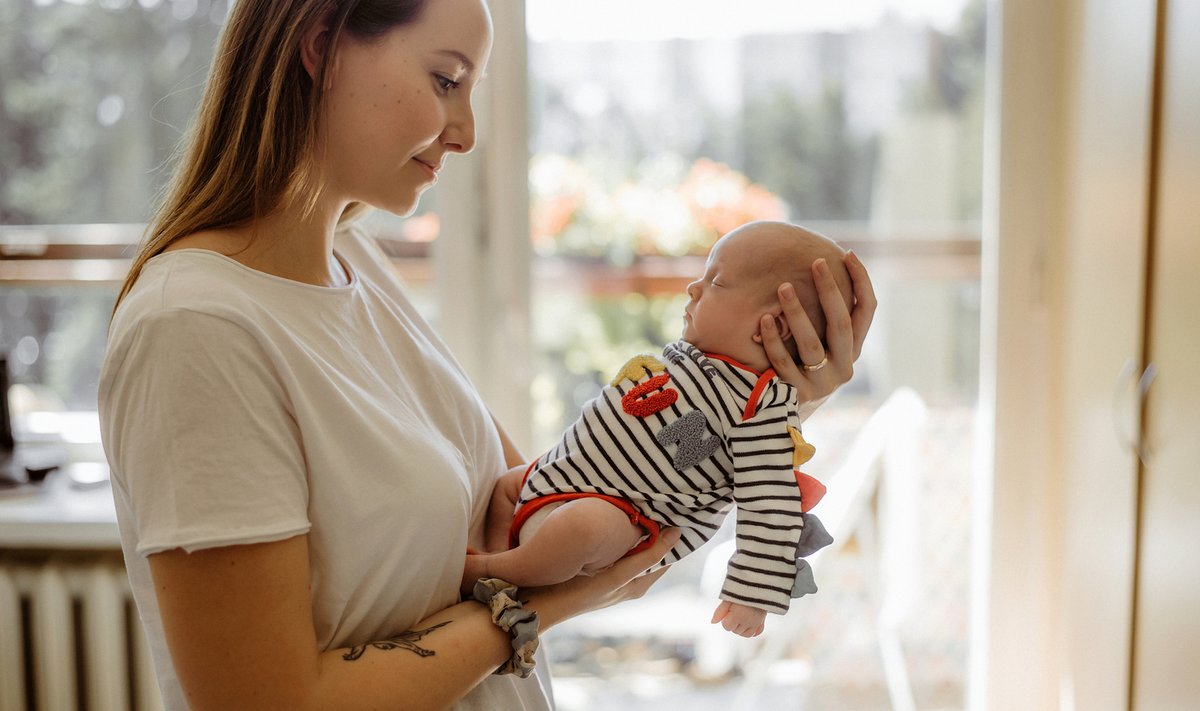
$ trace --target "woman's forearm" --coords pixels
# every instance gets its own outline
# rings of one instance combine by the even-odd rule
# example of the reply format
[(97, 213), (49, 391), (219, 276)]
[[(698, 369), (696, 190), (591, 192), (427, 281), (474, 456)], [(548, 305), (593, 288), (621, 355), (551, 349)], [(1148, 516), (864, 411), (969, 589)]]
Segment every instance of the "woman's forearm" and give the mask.
[(477, 602), (459, 603), (434, 614), (404, 630), (357, 647), (320, 653), (314, 631), (306, 535), (282, 541), (207, 549), (188, 554), (178, 549), (149, 556), (150, 565), (171, 657), (191, 709), (348, 709), (393, 708), (434, 709), (449, 707), (501, 665), (512, 654), (508, 635), (492, 623), (488, 609)]
[[(403, 632), (356, 647), (319, 653), (313, 627), (307, 536), (303, 535), (276, 542), (228, 546), (187, 553), (177, 549), (148, 557), (171, 659), (191, 708), (201, 710), (281, 708), (303, 710), (389, 708), (437, 709), (451, 706), (503, 664), (512, 654), (510, 637), (492, 622), (489, 609), (476, 602), (459, 603), (427, 617)], [(548, 588), (523, 591), (528, 607), (538, 613), (542, 631), (569, 617), (641, 595), (665, 569), (637, 577), (661, 558), (678, 539), (678, 531), (667, 530), (650, 549), (623, 559), (594, 577), (582, 577)]]
[(508, 634), (492, 623), (488, 609), (477, 602), (464, 602), (436, 613), (403, 632), (388, 638), (346, 649), (332, 650), (320, 655), (317, 681), (304, 707), (312, 709), (393, 708), (418, 709), (443, 709), (451, 706), (500, 667), (512, 655)]

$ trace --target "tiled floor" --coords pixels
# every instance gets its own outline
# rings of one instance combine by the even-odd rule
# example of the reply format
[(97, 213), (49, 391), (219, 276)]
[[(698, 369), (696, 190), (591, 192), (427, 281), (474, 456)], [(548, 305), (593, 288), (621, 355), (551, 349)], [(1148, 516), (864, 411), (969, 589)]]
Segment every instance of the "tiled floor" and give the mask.
[[(679, 563), (644, 599), (576, 620), (548, 634), (547, 647), (555, 674), (556, 700), (560, 711), (610, 709), (660, 711), (666, 706), (695, 711), (735, 711), (739, 709), (869, 711), (891, 708), (876, 637), (876, 569), (854, 541), (822, 562), (819, 593), (795, 602), (786, 619), (769, 618), (788, 638), (777, 640), (786, 650), (777, 662), (762, 667), (758, 676), (746, 673), (762, 654), (762, 641), (736, 638), (707, 625), (716, 600), (704, 599), (697, 589), (703, 560), (698, 553)], [(920, 572), (897, 629), (918, 710), (948, 711), (963, 708), (967, 643), (970, 510), (974, 411), (969, 407), (932, 407), (915, 451), (922, 466), (918, 480), (916, 560)], [(864, 415), (847, 409), (835, 425), (852, 432)], [(761, 694), (749, 699), (746, 678), (761, 679)]]

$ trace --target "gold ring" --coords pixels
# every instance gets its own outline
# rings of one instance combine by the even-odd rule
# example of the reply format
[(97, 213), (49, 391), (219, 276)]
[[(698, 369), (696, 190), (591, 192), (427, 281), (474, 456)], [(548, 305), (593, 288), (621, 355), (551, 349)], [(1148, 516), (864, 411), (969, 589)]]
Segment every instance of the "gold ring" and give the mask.
[(827, 353), (819, 363), (814, 365), (802, 364), (805, 371), (810, 372), (814, 372), (819, 370), (824, 367), (828, 362), (828, 358)]

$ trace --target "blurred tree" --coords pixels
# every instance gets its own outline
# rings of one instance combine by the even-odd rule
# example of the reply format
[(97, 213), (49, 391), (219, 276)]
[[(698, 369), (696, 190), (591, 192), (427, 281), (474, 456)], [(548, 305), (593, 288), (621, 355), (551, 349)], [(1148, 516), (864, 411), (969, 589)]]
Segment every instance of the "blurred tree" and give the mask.
[(199, 88), (227, 7), (226, 0), (101, 0), (85, 3), (44, 0), (5, 0), (0, 5), (0, 224), (134, 222), (147, 219), (156, 193), (168, 176), (163, 167), (199, 97)]
[(983, 131), (986, 54), (986, 21), (987, 9), (985, 0), (969, 0), (953, 30), (946, 33), (933, 32), (930, 53), (930, 69), (927, 81), (910, 87), (904, 104), (909, 113), (945, 113), (954, 116), (959, 123), (961, 142), (958, 152), (957, 182), (959, 196), (958, 217), (964, 220), (979, 220), (982, 210)]
[[(0, 225), (140, 222), (148, 219), (156, 193), (168, 177), (169, 158), (198, 99), (204, 74), (227, 9), (227, 0), (93, 0), (85, 2), (54, 0), (0, 0)], [(16, 382), (37, 384), (45, 394), (69, 409), (94, 409), (99, 363), (114, 293), (111, 285), (47, 286), (0, 284), (0, 350), (8, 353)]]
[(791, 219), (802, 220), (867, 219), (870, 206), (870, 186), (874, 168), (875, 144), (872, 139), (856, 140), (848, 130), (844, 92), (839, 84), (827, 81), (818, 101), (806, 104), (793, 93), (781, 89), (746, 102), (742, 120), (744, 173), (784, 199), (792, 209)]

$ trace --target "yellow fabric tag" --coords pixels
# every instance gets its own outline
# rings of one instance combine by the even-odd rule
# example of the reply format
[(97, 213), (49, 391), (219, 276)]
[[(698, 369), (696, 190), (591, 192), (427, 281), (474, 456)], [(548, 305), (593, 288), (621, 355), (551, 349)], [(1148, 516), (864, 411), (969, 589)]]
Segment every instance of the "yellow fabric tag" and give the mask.
[(794, 444), (793, 459), (793, 467), (797, 467), (807, 462), (815, 455), (816, 449), (814, 446), (806, 442), (800, 432), (794, 428), (789, 426), (788, 431)]
[(614, 387), (626, 379), (637, 382), (644, 378), (648, 369), (652, 373), (665, 371), (667, 366), (661, 361), (652, 355), (642, 354), (633, 357), (623, 366), (609, 385)]

